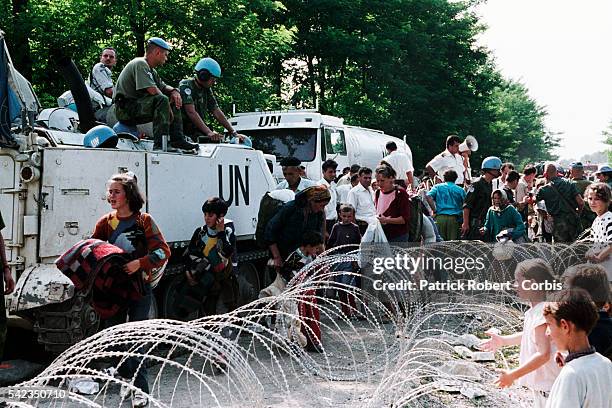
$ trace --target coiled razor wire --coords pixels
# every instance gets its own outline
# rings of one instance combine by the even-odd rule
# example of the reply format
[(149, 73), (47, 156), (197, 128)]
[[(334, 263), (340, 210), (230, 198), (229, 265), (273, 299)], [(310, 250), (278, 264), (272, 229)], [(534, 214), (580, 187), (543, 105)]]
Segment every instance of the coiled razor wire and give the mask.
[[(32, 399), (7, 404), (16, 407), (112, 407), (129, 406), (130, 393), (137, 390), (133, 378), (121, 378), (111, 367), (118, 367), (130, 358), (139, 358), (139, 369), (148, 366), (149, 407), (320, 407), (333, 406), (384, 407), (489, 406), (530, 405), (530, 395), (516, 386), (509, 391), (494, 388), (495, 368), (508, 368), (506, 358), (499, 352), (494, 363), (479, 363), (463, 359), (452, 346), (464, 335), (475, 334), (482, 338), (489, 327), (498, 327), (504, 334), (520, 330), (523, 306), (512, 291), (482, 291), (372, 290), (375, 281), (381, 279), (387, 282), (434, 280), (431, 272), (423, 268), (407, 271), (401, 268), (388, 268), (380, 275), (371, 272), (372, 262), (377, 257), (443, 258), (480, 257), (487, 261), (484, 269), (471, 268), (460, 273), (446, 271), (448, 280), (511, 281), (517, 263), (528, 258), (545, 258), (559, 277), (568, 266), (583, 262), (589, 243), (578, 243), (571, 246), (539, 244), (513, 245), (495, 248), (479, 242), (446, 242), (431, 245), (409, 247), (371, 246), (335, 248), (324, 253), (303, 269), (280, 295), (255, 300), (229, 313), (204, 317), (188, 322), (160, 319), (133, 322), (111, 327), (84, 340), (65, 351), (38, 376), (14, 387), (52, 387), (69, 391), (64, 399)], [(309, 318), (300, 316), (295, 307), (284, 307), (300, 303), (318, 308), (320, 313), (321, 353), (309, 352), (287, 337), (286, 322), (298, 323), (308, 331)], [(485, 396), (477, 399), (442, 392), (448, 384), (484, 391)], [(80, 395), (69, 389), (69, 385), (84, 379), (99, 384), (99, 390), (91, 395)], [(338, 282), (343, 273), (362, 278), (361, 288)], [(338, 265), (361, 264), (361, 274), (344, 271)], [(354, 305), (347, 300), (354, 295)]]

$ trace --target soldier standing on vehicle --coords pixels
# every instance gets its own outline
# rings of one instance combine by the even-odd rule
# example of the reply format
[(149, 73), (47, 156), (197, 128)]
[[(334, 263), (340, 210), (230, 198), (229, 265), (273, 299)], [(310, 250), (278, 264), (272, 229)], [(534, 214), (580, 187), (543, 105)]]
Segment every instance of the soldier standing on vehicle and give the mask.
[(436, 156), (427, 164), (426, 169), (431, 179), (436, 181), (436, 175), (438, 183), (442, 181), (444, 172), (450, 169), (455, 170), (458, 176), (455, 184), (463, 186), (464, 182), (464, 175), (465, 169), (463, 163), (463, 158), (459, 153), (459, 148), (461, 141), (457, 135), (449, 135), (446, 140), (446, 150)]
[(314, 182), (301, 176), (301, 171), (300, 169), (301, 161), (294, 157), (287, 157), (282, 159), (280, 163), (285, 180), (281, 181), (276, 188), (276, 190), (289, 189), (297, 193), (316, 184)]
[(235, 131), (218, 105), (212, 89), (216, 82), (221, 76), (221, 67), (213, 58), (203, 58), (198, 61), (194, 68), (195, 74), (194, 78), (183, 79), (179, 84), (179, 89), (182, 100), (181, 116), (177, 122), (177, 126), (173, 127), (172, 131), (176, 133), (177, 137), (183, 134), (190, 136), (192, 140), (198, 141), (200, 137), (205, 138), (211, 141), (218, 142), (222, 139), (222, 135), (216, 132), (204, 122), (205, 112), (210, 113), (227, 131), (231, 137), (236, 138), (242, 141), (244, 136)]
[(489, 207), (492, 193), (492, 179), (499, 177), (502, 161), (497, 157), (491, 156), (484, 159), (482, 163), (481, 170), (483, 174), (477, 181), (470, 185), (463, 206), (463, 222), (461, 228), (461, 235), (467, 239), (476, 240), (482, 239), (482, 235), (480, 231), (484, 224)]
[(0, 362), (2, 359), (6, 337), (7, 321), (4, 296), (12, 293), (15, 287), (15, 283), (12, 276), (10, 267), (7, 260), (4, 240), (1, 232), (5, 226), (1, 212), (0, 215), (0, 264), (2, 267), (2, 278), (0, 281)]
[(577, 189), (575, 184), (558, 176), (557, 166), (553, 163), (548, 163), (545, 167), (545, 171), (544, 175), (548, 183), (539, 189), (536, 196), (537, 201), (544, 200), (547, 211), (553, 218), (554, 222), (553, 229), (553, 238), (555, 242), (571, 242), (576, 239), (583, 229), (580, 218), (580, 214), (584, 206), (584, 201)]
[[(179, 90), (165, 84), (159, 76), (155, 68), (162, 65), (166, 62), (171, 46), (161, 38), (154, 37), (148, 40), (144, 57), (135, 58), (127, 64), (119, 76), (116, 86), (114, 99), (117, 119), (122, 123), (128, 126), (132, 126), (153, 121), (154, 150), (162, 150), (162, 137), (170, 134), (170, 125), (174, 126), (179, 115), (182, 104), (182, 100)], [(170, 146), (177, 149), (191, 150), (198, 148), (198, 144), (187, 141), (183, 135), (173, 132), (170, 142)]]

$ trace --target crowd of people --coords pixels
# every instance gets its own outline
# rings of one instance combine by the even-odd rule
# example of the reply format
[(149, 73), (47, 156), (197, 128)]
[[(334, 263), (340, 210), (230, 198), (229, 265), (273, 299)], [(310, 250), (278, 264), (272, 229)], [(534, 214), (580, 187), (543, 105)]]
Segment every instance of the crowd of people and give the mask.
[[(494, 351), (503, 346), (520, 345), (519, 367), (502, 371), (495, 385), (506, 388), (516, 382), (532, 390), (534, 407), (610, 406), (608, 389), (612, 379), (612, 294), (612, 204), (610, 168), (602, 165), (595, 174), (597, 181), (587, 180), (582, 163), (573, 163), (566, 174), (556, 163), (546, 163), (539, 172), (537, 166), (527, 165), (519, 174), (512, 163), (504, 163), (497, 157), (487, 157), (482, 161), (480, 178), (467, 177), (464, 157), (458, 157), (460, 141), (456, 136), (448, 136), (446, 151), (434, 158), (427, 166), (427, 175), (420, 181), (414, 175), (411, 163), (397, 163), (392, 156), (397, 147), (391, 141), (387, 146), (388, 156), (374, 169), (353, 165), (335, 178), (337, 163), (329, 159), (322, 164), (323, 179), (315, 182), (307, 180), (298, 159), (290, 158), (282, 162), (285, 179), (277, 188), (295, 191), (295, 200), (285, 204), (268, 225), (265, 238), (273, 255), (273, 265), (282, 277), (282, 287), (275, 284), (261, 291), (260, 297), (269, 296), (304, 278), (303, 268), (324, 250), (339, 246), (360, 244), (367, 228), (379, 223), (388, 242), (426, 242), (467, 240), (559, 243), (570, 244), (583, 236), (593, 243), (583, 263), (564, 271), (553, 271), (549, 263), (542, 259), (529, 259), (518, 264), (515, 273), (516, 294), (531, 306), (525, 313), (524, 331), (506, 336), (490, 331), (491, 338), (482, 344), (483, 350)], [(310, 297), (298, 306), (299, 316), (311, 326), (301, 333), (306, 337), (302, 345), (312, 351), (320, 350), (322, 342), (315, 297)], [(339, 282), (359, 288), (359, 267), (354, 261), (338, 264)], [(524, 290), (530, 285), (551, 282), (561, 273), (565, 281), (564, 290), (551, 294), (546, 289)], [(410, 226), (414, 219), (414, 201), (423, 205), (423, 225), (430, 225), (419, 235), (413, 235)], [(342, 295), (342, 310), (350, 319), (355, 317), (355, 297), (348, 292)], [(399, 180), (398, 173), (390, 162), (394, 163), (406, 177)]]

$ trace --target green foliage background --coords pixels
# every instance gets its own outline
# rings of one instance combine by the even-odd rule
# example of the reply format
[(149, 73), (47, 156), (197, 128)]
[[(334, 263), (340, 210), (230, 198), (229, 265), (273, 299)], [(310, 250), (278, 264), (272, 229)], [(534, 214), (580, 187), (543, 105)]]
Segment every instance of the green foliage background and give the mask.
[(44, 106), (54, 106), (56, 97), (66, 90), (66, 84), (56, 70), (50, 57), (52, 49), (59, 48), (71, 55), (85, 77), (104, 45), (117, 48), (119, 62), (114, 75), (132, 58), (143, 54), (146, 38), (161, 36), (175, 45), (167, 64), (158, 71), (170, 85), (190, 75), (197, 60), (205, 56), (216, 58), (223, 68), (223, 77), (215, 89), (223, 111), (230, 112), (233, 103), (239, 111), (317, 106), (321, 112), (345, 118), (347, 123), (384, 130), (390, 134), (406, 138), (411, 147), (417, 168), (422, 168), (432, 156), (442, 150), (446, 136), (452, 133), (477, 136), (481, 147), (473, 159), (475, 168), (482, 157), (495, 154), (516, 164), (552, 159), (551, 151), (559, 142), (544, 126), (546, 111), (532, 99), (523, 84), (507, 81), (500, 75), (488, 50), (477, 45), (476, 37), (484, 28), (472, 10), (477, 1), (417, 0), (170, 0), (112, 0), (1, 0), (0, 5), (0, 26), (5, 32), (15, 65), (33, 84)]

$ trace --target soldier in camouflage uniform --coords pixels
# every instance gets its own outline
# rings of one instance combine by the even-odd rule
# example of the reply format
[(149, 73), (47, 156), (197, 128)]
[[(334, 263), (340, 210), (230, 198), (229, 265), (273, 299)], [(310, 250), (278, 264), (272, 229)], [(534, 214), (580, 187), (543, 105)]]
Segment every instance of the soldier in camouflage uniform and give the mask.
[(470, 185), (463, 206), (463, 222), (461, 228), (461, 233), (464, 238), (474, 240), (478, 240), (483, 238), (480, 232), (481, 227), (484, 226), (487, 212), (490, 206), (490, 202), (492, 193), (492, 180), (500, 176), (501, 161), (498, 157), (490, 156), (483, 160), (481, 168), (483, 174), (477, 181)]
[(553, 238), (555, 242), (573, 242), (583, 230), (580, 217), (580, 213), (584, 206), (584, 200), (577, 189), (575, 184), (558, 176), (556, 164), (548, 163), (545, 168), (545, 176), (548, 182), (547, 184), (540, 188), (536, 195), (536, 200), (545, 202), (547, 211), (553, 218), (554, 223), (553, 228)]
[(213, 58), (203, 58), (194, 67), (195, 77), (182, 80), (179, 84), (179, 89), (182, 100), (181, 114), (178, 119), (176, 125), (172, 130), (178, 134), (182, 133), (189, 136), (194, 140), (197, 141), (201, 138), (216, 142), (221, 140), (222, 136), (213, 130), (205, 123), (204, 119), (207, 112), (213, 116), (228, 132), (231, 136), (240, 138), (245, 136), (240, 135), (235, 131), (218, 105), (215, 97), (212, 88), (216, 81), (221, 75), (221, 67)]
[[(584, 168), (581, 162), (570, 163), (570, 177), (571, 181), (576, 187), (580, 195), (585, 198), (584, 194), (588, 186), (592, 184), (584, 175)], [(596, 213), (591, 210), (588, 204), (585, 199), (585, 204), (583, 210), (581, 214), (581, 220), (582, 224), (585, 228), (591, 225), (597, 216)]]
[(1, 212), (0, 214), (0, 266), (2, 266), (2, 279), (0, 279), (0, 360), (2, 359), (6, 337), (7, 321), (4, 296), (13, 292), (15, 285), (14, 281), (12, 277), (11, 270), (6, 257), (4, 240), (1, 232), (5, 227)]
[[(119, 76), (116, 86), (114, 100), (117, 119), (126, 125), (132, 126), (153, 121), (154, 150), (162, 149), (162, 135), (170, 135), (170, 125), (179, 117), (182, 104), (180, 93), (177, 89), (166, 85), (159, 76), (155, 68), (162, 65), (166, 62), (168, 53), (171, 49), (170, 45), (160, 38), (154, 37), (148, 41), (145, 56), (134, 59), (127, 64)], [(173, 132), (170, 142), (171, 147), (186, 150), (197, 149), (198, 145), (187, 141), (182, 134)]]

